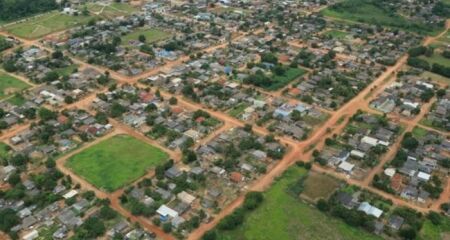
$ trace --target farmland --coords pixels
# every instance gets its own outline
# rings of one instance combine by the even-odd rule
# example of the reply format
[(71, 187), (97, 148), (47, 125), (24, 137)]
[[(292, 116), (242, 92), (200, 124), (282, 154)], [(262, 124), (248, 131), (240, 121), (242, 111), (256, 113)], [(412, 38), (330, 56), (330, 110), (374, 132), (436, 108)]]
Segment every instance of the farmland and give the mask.
[[(80, 153), (70, 158), (66, 165), (75, 172), (97, 187), (111, 192), (125, 185), (130, 183), (146, 173), (146, 171), (167, 159), (167, 154), (161, 150), (138, 140), (128, 135), (119, 135), (111, 138), (91, 147)], [(128, 150), (133, 148), (133, 152)]]

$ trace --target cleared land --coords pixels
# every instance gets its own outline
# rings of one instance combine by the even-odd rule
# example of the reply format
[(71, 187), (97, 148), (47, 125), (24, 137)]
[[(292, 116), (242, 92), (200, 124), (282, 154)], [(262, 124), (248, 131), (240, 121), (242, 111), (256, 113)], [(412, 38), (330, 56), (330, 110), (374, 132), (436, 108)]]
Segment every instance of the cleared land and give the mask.
[(51, 33), (60, 31), (79, 25), (88, 23), (92, 19), (95, 17), (91, 16), (84, 16), (80, 14), (79, 16), (73, 16), (61, 13), (61, 12), (54, 11), (49, 13), (37, 16), (37, 17), (29, 19), (24, 22), (14, 24), (6, 27), (6, 30), (10, 33), (19, 37), (29, 39), (34, 39), (42, 37)]
[(291, 240), (304, 239), (321, 240), (325, 239), (358, 240), (381, 239), (362, 230), (350, 226), (339, 220), (326, 215), (314, 208), (287, 193), (288, 186), (298, 181), (298, 179), (307, 174), (305, 169), (294, 166), (287, 170), (279, 180), (264, 194), (265, 198), (261, 206), (249, 215), (241, 226), (237, 230), (223, 232), (219, 231), (219, 239), (224, 240), (271, 240), (276, 239)]
[(420, 58), (427, 61), (428, 63), (433, 64), (435, 63), (440, 64), (445, 66), (450, 67), (450, 59), (448, 58), (446, 58), (439, 53), (435, 53), (429, 57), (424, 56), (418, 57)]
[(10, 96), (15, 93), (23, 90), (31, 86), (28, 84), (5, 73), (1, 72), (0, 73), (0, 99)]
[(322, 13), (326, 16), (349, 22), (359, 22), (401, 29), (408, 31), (434, 35), (438, 33), (445, 26), (432, 26), (416, 21), (412, 21), (412, 20), (393, 10), (386, 4), (381, 1), (369, 0), (345, 0), (323, 10)]
[(122, 38), (122, 43), (125, 45), (129, 45), (130, 40), (131, 41), (138, 41), (140, 35), (144, 35), (146, 39), (146, 43), (151, 43), (163, 40), (168, 38), (172, 35), (170, 33), (157, 29), (150, 29), (142, 28), (144, 29), (139, 29), (123, 37)]
[(314, 202), (320, 199), (328, 199), (340, 185), (340, 181), (330, 176), (312, 171), (311, 170), (304, 183), (304, 189), (301, 196), (307, 200), (314, 201)]
[(450, 84), (450, 79), (445, 77), (431, 72), (426, 71), (424, 72), (423, 72), (421, 76), (427, 78), (431, 78), (431, 79), (444, 84)]
[(145, 174), (147, 170), (157, 165), (168, 158), (168, 155), (160, 149), (127, 135), (117, 135), (87, 149), (80, 153), (73, 156), (67, 161), (66, 166), (73, 170), (77, 174), (81, 176), (100, 189), (104, 189), (111, 192), (132, 182)]

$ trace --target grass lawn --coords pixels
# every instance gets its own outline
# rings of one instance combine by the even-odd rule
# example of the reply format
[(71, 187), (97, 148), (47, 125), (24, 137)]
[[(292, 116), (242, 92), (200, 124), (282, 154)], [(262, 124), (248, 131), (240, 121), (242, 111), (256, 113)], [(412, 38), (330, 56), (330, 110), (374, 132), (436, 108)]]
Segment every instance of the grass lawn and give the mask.
[(24, 82), (5, 73), (1, 72), (0, 73), (0, 99), (2, 99), (13, 94), (17, 92), (19, 92), (29, 87), (30, 87), (30, 85)]
[(307, 72), (305, 69), (301, 68), (288, 68), (285, 73), (285, 74), (281, 76), (277, 75), (273, 75), (272, 77), (275, 82), (274, 84), (267, 88), (267, 90), (273, 91), (278, 90), (284, 87), (290, 83), (292, 81), (302, 76)]
[(307, 200), (316, 201), (320, 199), (328, 199), (340, 185), (340, 181), (330, 176), (312, 171), (311, 170), (304, 183), (304, 189), (301, 196), (306, 198)]
[(326, 16), (353, 22), (360, 22), (377, 25), (402, 29), (409, 31), (432, 35), (437, 34), (443, 27), (425, 25), (424, 23), (413, 21), (403, 16), (397, 12), (390, 12), (385, 6), (374, 4), (369, 0), (344, 0), (331, 7), (325, 9), (321, 12)]
[(168, 155), (160, 149), (127, 135), (117, 135), (85, 150), (73, 156), (67, 161), (66, 166), (73, 170), (77, 174), (81, 176), (100, 189), (104, 189), (111, 192), (132, 182), (145, 174), (147, 170), (155, 166), (168, 159)]
[(153, 29), (141, 28), (133, 32), (122, 37), (122, 43), (125, 45), (129, 45), (129, 41), (133, 41), (131, 40), (138, 41), (139, 35), (143, 35), (146, 37), (146, 41), (147, 43), (151, 43), (155, 42), (169, 38), (171, 34), (167, 32), (157, 29)]
[(223, 232), (219, 231), (219, 240), (271, 240), (275, 239), (290, 240), (306, 239), (311, 240), (322, 240), (326, 239), (333, 240), (358, 240), (381, 239), (362, 230), (354, 228), (335, 218), (329, 216), (312, 207), (287, 193), (286, 189), (291, 184), (295, 182), (307, 173), (305, 169), (294, 166), (287, 170), (264, 195), (264, 202), (245, 219), (243, 224), (235, 230)]
[(10, 33), (19, 37), (29, 39), (34, 39), (39, 38), (54, 32), (60, 31), (79, 25), (88, 23), (92, 19), (95, 17), (91, 16), (73, 16), (67, 15), (57, 11), (52, 11), (52, 12), (33, 18), (24, 22), (19, 23), (11, 25), (6, 27), (6, 30)]

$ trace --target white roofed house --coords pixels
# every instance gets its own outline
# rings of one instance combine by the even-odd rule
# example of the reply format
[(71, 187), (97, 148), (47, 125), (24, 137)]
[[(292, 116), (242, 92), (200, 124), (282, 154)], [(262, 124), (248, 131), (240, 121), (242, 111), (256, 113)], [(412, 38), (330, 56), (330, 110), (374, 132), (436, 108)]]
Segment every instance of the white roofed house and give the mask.
[(157, 212), (160, 216), (160, 218), (162, 221), (166, 221), (173, 218), (178, 217), (178, 213), (176, 211), (165, 205), (161, 205)]
[(374, 216), (375, 218), (379, 218), (383, 213), (383, 211), (371, 205), (367, 202), (362, 202), (358, 208), (358, 210), (363, 212), (367, 214), (368, 215)]

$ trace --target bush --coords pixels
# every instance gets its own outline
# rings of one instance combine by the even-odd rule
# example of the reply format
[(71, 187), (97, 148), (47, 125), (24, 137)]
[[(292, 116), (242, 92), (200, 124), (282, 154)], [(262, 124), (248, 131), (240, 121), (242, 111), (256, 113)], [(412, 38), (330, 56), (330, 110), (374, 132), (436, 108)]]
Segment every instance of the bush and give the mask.
[(260, 192), (250, 192), (246, 195), (243, 206), (246, 210), (253, 210), (257, 208), (262, 202), (264, 198), (263, 194)]

